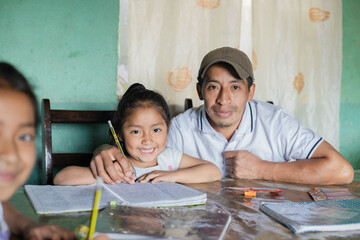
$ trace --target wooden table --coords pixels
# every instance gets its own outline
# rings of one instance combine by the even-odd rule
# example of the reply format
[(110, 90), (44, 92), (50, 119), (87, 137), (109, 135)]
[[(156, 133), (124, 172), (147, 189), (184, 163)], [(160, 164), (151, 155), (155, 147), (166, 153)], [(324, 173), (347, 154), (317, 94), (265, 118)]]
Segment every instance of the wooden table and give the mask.
[[(263, 202), (294, 201), (292, 202), (313, 201), (307, 192), (312, 188), (320, 186), (310, 185), (292, 184), (281, 182), (276, 182), (253, 180), (242, 180), (224, 179), (216, 182), (200, 184), (188, 184), (189, 187), (207, 192), (208, 197), (208, 201), (205, 208), (211, 211), (224, 211), (232, 214), (232, 220), (225, 236), (224, 239), (322, 239), (360, 239), (360, 231), (327, 232), (296, 234), (286, 227), (273, 220), (263, 213), (259, 211), (259, 206)], [(73, 213), (57, 215), (36, 215), (34, 209), (24, 193), (23, 188), (20, 188), (10, 201), (16, 208), (25, 215), (33, 219), (42, 223), (54, 223), (64, 228), (74, 230), (79, 224), (84, 224), (89, 220), (90, 212), (80, 213)], [(242, 191), (236, 190), (228, 189), (225, 187), (256, 187), (279, 188), (283, 191), (280, 193), (257, 193), (256, 198), (245, 198)], [(360, 197), (360, 174), (356, 173), (353, 183), (334, 187), (345, 187)]]

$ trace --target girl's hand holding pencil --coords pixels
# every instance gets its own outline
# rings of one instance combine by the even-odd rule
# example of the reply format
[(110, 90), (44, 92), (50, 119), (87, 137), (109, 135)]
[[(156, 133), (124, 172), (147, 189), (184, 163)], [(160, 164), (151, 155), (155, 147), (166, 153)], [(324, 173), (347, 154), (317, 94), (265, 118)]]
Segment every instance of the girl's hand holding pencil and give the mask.
[(99, 176), (102, 177), (105, 183), (112, 184), (124, 182), (131, 184), (133, 184), (136, 178), (133, 173), (133, 169), (131, 164), (126, 158), (116, 134), (110, 120), (108, 122), (113, 136), (118, 148), (111, 146), (109, 149), (109, 145), (106, 145), (106, 148), (100, 146), (99, 149), (95, 150), (94, 157), (90, 162), (90, 166), (91, 170), (95, 177)]
[[(124, 152), (122, 148), (119, 140), (116, 133), (110, 120), (109, 119), (108, 123), (112, 134), (118, 148), (124, 158), (126, 159), (125, 153)], [(120, 164), (116, 163), (115, 162), (115, 167), (118, 171), (121, 170), (122, 170)], [(129, 182), (127, 183), (133, 184), (135, 180), (135, 178), (130, 178), (131, 182)]]
[(112, 184), (124, 182), (131, 183), (134, 181), (135, 177), (131, 163), (125, 158), (123, 156), (117, 147), (108, 145), (106, 147), (94, 153), (94, 157), (90, 163), (90, 167), (92, 172), (95, 177), (99, 176), (103, 178), (104, 182), (108, 184)]

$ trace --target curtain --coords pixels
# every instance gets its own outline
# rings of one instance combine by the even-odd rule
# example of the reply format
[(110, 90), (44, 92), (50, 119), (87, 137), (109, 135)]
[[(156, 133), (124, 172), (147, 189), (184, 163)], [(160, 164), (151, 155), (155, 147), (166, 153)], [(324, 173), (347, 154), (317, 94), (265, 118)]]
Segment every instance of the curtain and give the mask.
[(128, 1), (120, 0), (119, 41), (118, 96), (122, 94), (131, 83), (140, 82), (150, 89), (154, 89), (163, 94), (168, 102), (173, 115), (183, 111), (185, 98), (192, 98), (195, 106), (201, 105), (196, 92), (197, 73), (201, 60), (206, 53), (216, 48), (224, 46), (236, 47), (246, 52), (253, 63), (256, 87), (255, 98), (260, 100), (273, 102), (304, 125), (313, 130), (338, 149), (339, 143), (339, 119), (342, 49), (342, 7), (341, 0), (196, 0), (134, 0)]

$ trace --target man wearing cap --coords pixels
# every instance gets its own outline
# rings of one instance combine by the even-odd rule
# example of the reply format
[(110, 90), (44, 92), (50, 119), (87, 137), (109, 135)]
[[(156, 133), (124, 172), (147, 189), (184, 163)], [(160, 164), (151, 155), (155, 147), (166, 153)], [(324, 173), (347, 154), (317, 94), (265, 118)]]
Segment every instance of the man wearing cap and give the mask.
[[(168, 135), (167, 145), (191, 156), (210, 161), (218, 166), (224, 177), (281, 181), (315, 184), (339, 184), (352, 182), (353, 176), (353, 169), (349, 162), (328, 143), (311, 130), (304, 127), (295, 119), (283, 112), (279, 107), (253, 99), (255, 89), (252, 65), (246, 54), (236, 48), (224, 47), (209, 52), (202, 60), (198, 76), (197, 90), (199, 98), (204, 101), (204, 105), (187, 111), (172, 119)], [(113, 147), (102, 151), (94, 157), (91, 163), (91, 168), (94, 174), (102, 176), (107, 182), (129, 181), (131, 177), (131, 165), (118, 154), (118, 150)], [(125, 174), (118, 174), (115, 169), (113, 163), (115, 158)]]

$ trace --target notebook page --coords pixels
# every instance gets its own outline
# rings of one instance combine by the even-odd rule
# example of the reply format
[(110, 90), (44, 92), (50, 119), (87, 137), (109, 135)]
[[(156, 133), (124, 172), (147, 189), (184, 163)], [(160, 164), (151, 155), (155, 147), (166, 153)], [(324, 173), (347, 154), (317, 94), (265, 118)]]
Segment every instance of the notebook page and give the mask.
[[(25, 185), (25, 191), (34, 207), (37, 214), (60, 213), (68, 212), (85, 211), (89, 211), (93, 209), (94, 197), (96, 188), (95, 183), (91, 185), (73, 186), (63, 186), (41, 185)], [(103, 189), (100, 203), (99, 208), (103, 208), (109, 205), (109, 202), (117, 198), (110, 192)]]
[(130, 184), (122, 183), (114, 185), (106, 185), (105, 187), (109, 190), (121, 197), (125, 201), (124, 205), (137, 206), (150, 207), (165, 206), (184, 205), (201, 204), (206, 202), (206, 193), (201, 192), (179, 184), (173, 183), (159, 182), (155, 184), (147, 183), (140, 183)]

